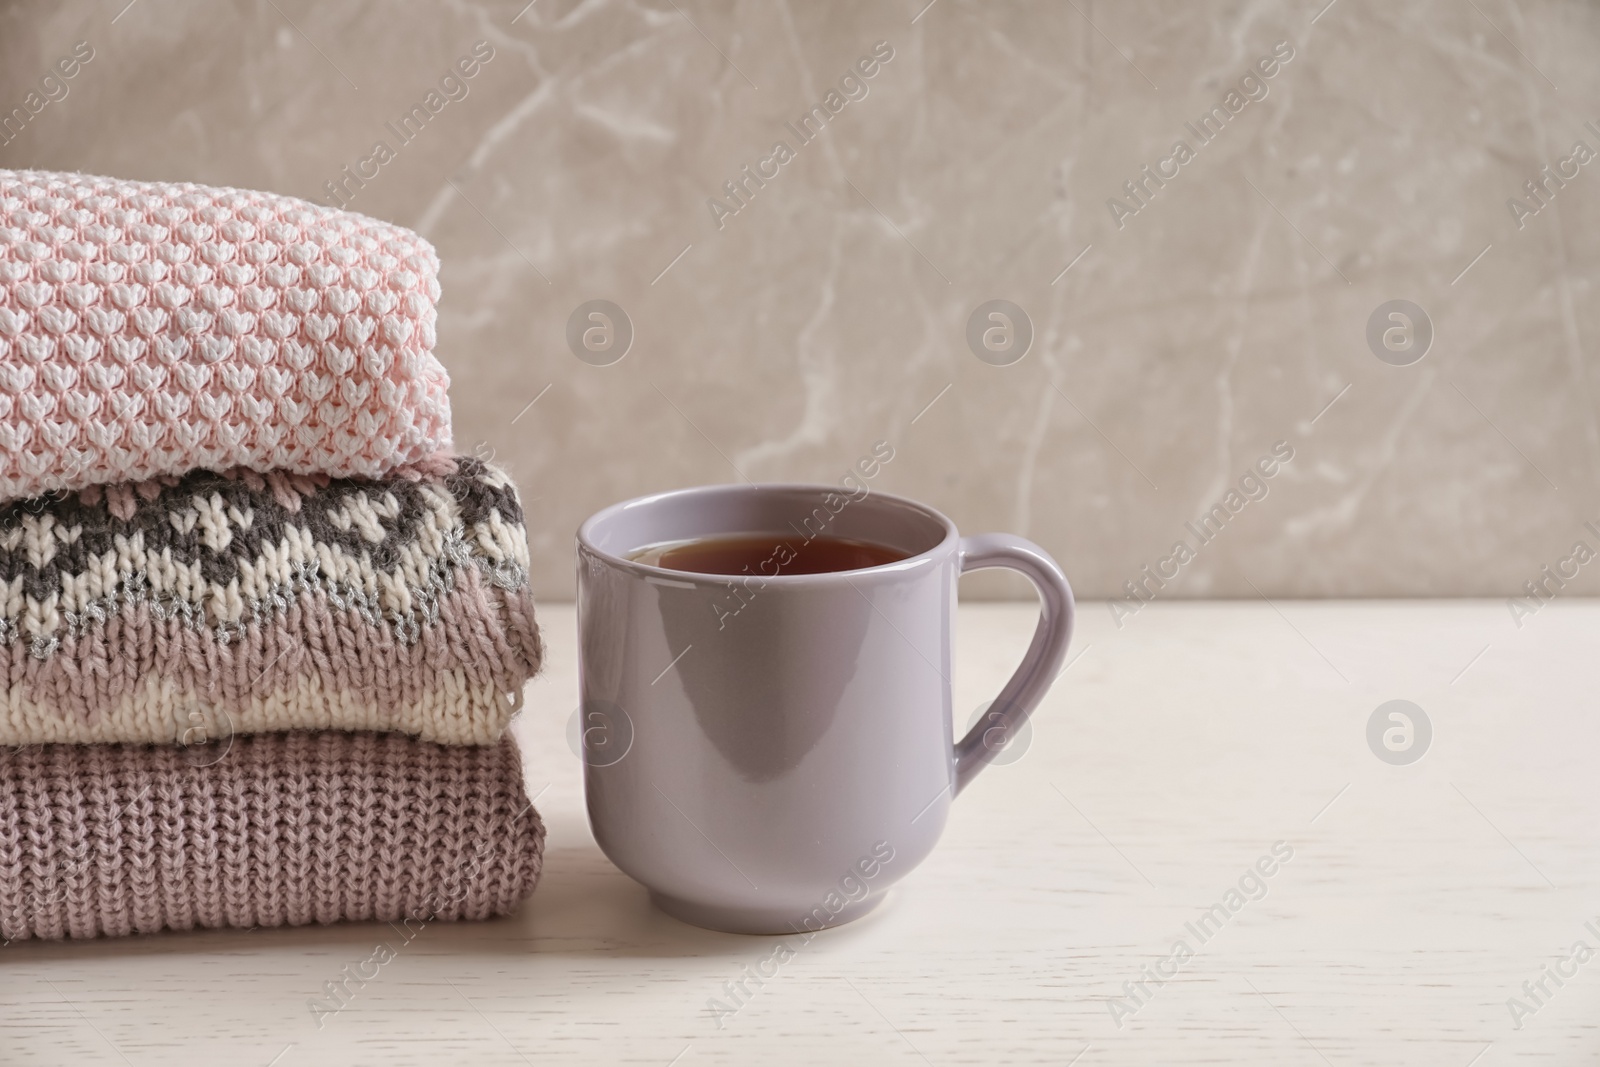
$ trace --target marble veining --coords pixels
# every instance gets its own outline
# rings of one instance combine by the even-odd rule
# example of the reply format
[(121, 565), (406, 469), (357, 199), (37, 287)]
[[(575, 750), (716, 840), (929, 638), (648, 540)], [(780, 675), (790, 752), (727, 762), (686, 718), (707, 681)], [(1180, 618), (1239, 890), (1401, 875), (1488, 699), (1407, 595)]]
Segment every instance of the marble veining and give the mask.
[[(614, 499), (665, 488), (729, 480), (829, 480), (877, 439), (897, 449), (882, 488), (929, 500), (971, 532), (1001, 528), (1033, 537), (1060, 558), (1083, 597), (1116, 597), (1274, 441), (1293, 441), (1296, 461), (1162, 592), (1163, 597), (1515, 595), (1600, 517), (1600, 418), (1593, 391), (1600, 181), (1586, 164), (1533, 213), (1524, 184), (1596, 136), (1600, 9), (1570, 0), (1429, 0), (1390, 6), (1367, 0), (1222, 0), (1211, 4), (824, 0), (481, 0), (193, 5), (28, 1), (0, 9), (0, 110), (40, 104), (0, 139), (0, 164), (255, 187), (326, 202), (325, 181), (373, 152), (373, 141), (465, 55), (494, 55), (360, 190), (351, 207), (423, 232), (445, 263), (438, 331), (461, 449), (509, 468), (528, 502), (535, 588), (546, 598), (572, 594), (572, 534), (581, 518)], [(1294, 53), (1163, 186), (1142, 178), (1281, 41)], [(594, 298), (616, 302), (634, 327), (632, 350), (608, 367), (578, 360), (564, 340), (568, 315)], [(1369, 315), (1394, 298), (1420, 304), (1435, 330), (1427, 356), (1408, 367), (1380, 362), (1365, 339)], [(973, 309), (996, 298), (1020, 305), (1034, 327), (1028, 354), (1005, 366), (980, 361), (966, 340)], [(59, 93), (40, 81), (82, 42), (94, 52)], [(1027, 596), (1004, 576), (976, 575), (962, 584), (969, 596)], [(793, 153), (762, 185), (745, 180), (782, 140)], [(1148, 193), (1131, 215), (1107, 207), (1136, 175)], [(747, 184), (734, 215), (707, 208), (735, 177)], [(1562, 593), (1600, 593), (1600, 574), (1584, 569)], [(788, 127), (817, 106), (821, 131), (802, 141)], [(868, 78), (855, 64), (876, 49), (894, 54)]]

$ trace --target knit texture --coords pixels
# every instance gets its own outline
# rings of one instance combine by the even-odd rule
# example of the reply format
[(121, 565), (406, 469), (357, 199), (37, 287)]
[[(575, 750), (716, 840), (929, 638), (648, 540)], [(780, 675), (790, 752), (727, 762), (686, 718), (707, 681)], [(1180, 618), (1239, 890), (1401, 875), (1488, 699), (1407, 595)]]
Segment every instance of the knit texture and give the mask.
[(85, 938), (203, 927), (264, 927), (354, 920), (479, 919), (506, 914), (533, 891), (541, 869), (545, 828), (525, 795), (518, 751), (509, 735), (493, 747), (445, 747), (390, 734), (322, 732), (239, 737), (199, 750), (171, 746), (53, 745), (0, 751), (0, 940)]
[(57, 490), (234, 466), (311, 474), (379, 476), (451, 445), (446, 374), (434, 355), (438, 259), (428, 242), (402, 227), (292, 198), (252, 191), (30, 171), (0, 171), (0, 500)]
[(437, 457), (382, 480), (198, 471), (179, 477), (0, 505), (0, 744), (134, 741), (188, 744), (243, 733), (297, 729), (392, 730), (453, 744), (490, 744), (499, 738), (543, 655), (528, 580), (528, 547), (516, 488), (503, 473), (470, 457)]

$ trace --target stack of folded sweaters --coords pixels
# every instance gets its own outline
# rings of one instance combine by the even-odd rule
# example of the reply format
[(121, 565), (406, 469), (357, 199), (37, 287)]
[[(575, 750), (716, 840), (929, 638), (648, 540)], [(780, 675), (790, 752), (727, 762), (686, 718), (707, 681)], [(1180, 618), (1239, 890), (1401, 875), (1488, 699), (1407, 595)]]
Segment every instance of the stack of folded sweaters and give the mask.
[(451, 452), (446, 373), (433, 355), (438, 260), (431, 246), (407, 229), (267, 193), (31, 172), (0, 172), (0, 941), (124, 934), (172, 928), (298, 924), (346, 919), (481, 918), (508, 912), (535, 887), (545, 832), (524, 791), (519, 756), (506, 727), (540, 661), (521, 505), (505, 474)]

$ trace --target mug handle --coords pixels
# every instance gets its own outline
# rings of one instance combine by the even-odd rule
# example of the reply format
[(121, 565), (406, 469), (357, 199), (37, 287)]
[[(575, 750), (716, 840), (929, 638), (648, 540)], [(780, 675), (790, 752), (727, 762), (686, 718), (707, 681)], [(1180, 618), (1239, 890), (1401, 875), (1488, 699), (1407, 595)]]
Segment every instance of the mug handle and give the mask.
[[(998, 753), (1023, 724), (1056, 679), (1070, 643), (1074, 618), (1074, 598), (1069, 584), (1058, 564), (1039, 546), (1023, 538), (1007, 534), (984, 534), (960, 539), (957, 555), (960, 573), (990, 568), (1006, 568), (1022, 573), (1034, 586), (1040, 598), (1040, 615), (1033, 639), (1019, 667), (992, 703), (989, 712), (954, 746), (955, 768), (955, 794), (959, 794)], [(992, 745), (987, 739), (998, 729), (1001, 743)]]

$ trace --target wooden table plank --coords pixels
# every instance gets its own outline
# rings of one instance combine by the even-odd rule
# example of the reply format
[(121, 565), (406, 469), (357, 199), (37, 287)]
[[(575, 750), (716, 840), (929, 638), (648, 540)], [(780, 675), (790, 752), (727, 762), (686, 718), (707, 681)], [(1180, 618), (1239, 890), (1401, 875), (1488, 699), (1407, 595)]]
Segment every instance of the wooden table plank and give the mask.
[[(1518, 629), (1500, 602), (1156, 604), (1117, 628), (1103, 605), (1086, 604), (1072, 663), (1038, 715), (1029, 749), (1015, 763), (989, 769), (956, 804), (942, 846), (873, 917), (813, 939), (720, 1025), (707, 1006), (778, 940), (708, 933), (666, 918), (596, 850), (583, 813), (580, 768), (564, 737), (577, 696), (572, 609), (545, 607), (550, 662), (516, 727), (550, 832), (544, 883), (517, 917), (488, 924), (432, 924), (408, 940), (387, 925), (197, 933), (72, 944), (19, 943), (0, 949), (0, 1064), (521, 1064), (976, 1063), (1111, 1064), (1198, 1063), (1493, 1065), (1523, 1058), (1557, 1064), (1593, 1062), (1600, 1052), (1600, 957), (1534, 1003), (1521, 990), (1580, 939), (1600, 953), (1600, 828), (1597, 603), (1556, 603)], [(1011, 604), (961, 607), (955, 705), (963, 722), (1011, 671), (1034, 624), (1031, 609)], [(1401, 697), (1422, 706), (1435, 728), (1430, 751), (1412, 766), (1386, 765), (1367, 748), (1366, 721), (1378, 704)], [(344, 964), (365, 959), (381, 941), (397, 955), (341, 1012), (319, 1018), (307, 1006)], [(1201, 943), (1189, 926), (1244, 879), (1249, 898)], [(1179, 939), (1194, 954), (1136, 1005), (1123, 988), (1170, 958)], [(1293, 855), (1257, 883), (1246, 874), (1278, 842)], [(1509, 997), (1534, 1009), (1513, 1026)]]

